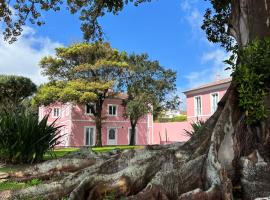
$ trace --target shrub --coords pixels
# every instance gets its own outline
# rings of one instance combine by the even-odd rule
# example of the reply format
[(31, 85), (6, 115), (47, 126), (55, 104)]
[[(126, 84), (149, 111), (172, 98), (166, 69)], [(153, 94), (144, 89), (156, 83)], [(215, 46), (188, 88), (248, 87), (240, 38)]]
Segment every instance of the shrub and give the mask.
[(187, 120), (187, 116), (185, 115), (178, 115), (180, 116), (176, 116), (172, 118), (159, 118), (158, 121), (159, 123), (174, 122), (179, 122), (186, 121)]
[(205, 123), (204, 121), (200, 120), (199, 121), (191, 123), (192, 130), (190, 131), (184, 130), (184, 134), (187, 136), (191, 137), (199, 135), (201, 131), (203, 126)]
[(8, 162), (25, 163), (30, 163), (34, 162), (41, 161), (45, 152), (59, 144), (60, 134), (59, 135), (60, 126), (55, 127), (55, 120), (51, 125), (47, 125), (48, 115), (44, 117), (40, 122), (37, 116), (26, 112), (21, 112), (17, 113), (11, 112), (0, 112), (0, 159)]

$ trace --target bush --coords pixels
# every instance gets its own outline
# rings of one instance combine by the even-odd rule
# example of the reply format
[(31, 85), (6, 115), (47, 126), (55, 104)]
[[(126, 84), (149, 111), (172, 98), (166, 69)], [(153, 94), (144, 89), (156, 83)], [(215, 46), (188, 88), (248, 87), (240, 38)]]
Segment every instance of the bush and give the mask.
[(192, 123), (191, 124), (192, 130), (190, 131), (184, 130), (185, 132), (183, 133), (187, 136), (191, 137), (199, 135), (201, 131), (203, 126), (205, 123), (204, 121), (200, 120), (199, 121)]
[(23, 163), (30, 163), (34, 162), (41, 161), (45, 152), (59, 144), (60, 134), (59, 135), (60, 126), (55, 127), (55, 120), (51, 125), (47, 125), (48, 117), (49, 116), (45, 116), (39, 123), (38, 116), (24, 112), (15, 113), (11, 112), (0, 112), (0, 159), (8, 162)]
[(186, 121), (187, 120), (187, 116), (185, 115), (181, 115), (171, 118), (160, 118), (159, 117), (158, 122), (162, 123), (171, 122), (179, 122)]

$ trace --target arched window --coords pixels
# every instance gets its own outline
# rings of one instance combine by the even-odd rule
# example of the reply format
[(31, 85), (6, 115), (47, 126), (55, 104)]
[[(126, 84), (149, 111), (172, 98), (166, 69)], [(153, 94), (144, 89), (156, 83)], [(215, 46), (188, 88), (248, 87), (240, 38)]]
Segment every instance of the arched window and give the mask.
[(109, 132), (109, 138), (110, 140), (114, 140), (116, 136), (116, 134), (115, 129), (110, 129)]

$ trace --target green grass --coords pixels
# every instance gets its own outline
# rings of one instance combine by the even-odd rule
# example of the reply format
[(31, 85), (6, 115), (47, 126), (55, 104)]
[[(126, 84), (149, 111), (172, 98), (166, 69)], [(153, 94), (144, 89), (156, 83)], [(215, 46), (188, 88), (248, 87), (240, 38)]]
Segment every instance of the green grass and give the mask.
[(37, 185), (41, 183), (41, 180), (37, 179), (32, 179), (31, 181), (25, 182), (8, 181), (0, 183), (0, 191), (3, 190), (9, 190), (20, 189), (32, 186)]

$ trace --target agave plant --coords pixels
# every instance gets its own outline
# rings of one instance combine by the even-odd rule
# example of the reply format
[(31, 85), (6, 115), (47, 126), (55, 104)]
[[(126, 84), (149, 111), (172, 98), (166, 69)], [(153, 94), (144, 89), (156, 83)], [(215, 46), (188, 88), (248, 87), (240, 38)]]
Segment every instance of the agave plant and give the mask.
[(196, 122), (191, 123), (191, 125), (192, 129), (189, 131), (185, 129), (184, 130), (184, 134), (189, 137), (191, 137), (195, 136), (199, 134), (202, 128), (205, 123), (204, 121), (200, 120), (199, 120)]
[(49, 125), (47, 124), (48, 120), (48, 115), (44, 117), (40, 122), (37, 116), (35, 115), (24, 112), (15, 113), (1, 112), (0, 115), (0, 159), (11, 162), (30, 163), (42, 160), (45, 152), (53, 148), (60, 143), (60, 136), (61, 138), (60, 130), (61, 126), (56, 126), (55, 121)]

